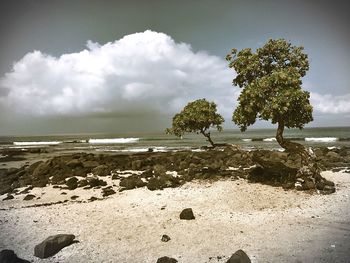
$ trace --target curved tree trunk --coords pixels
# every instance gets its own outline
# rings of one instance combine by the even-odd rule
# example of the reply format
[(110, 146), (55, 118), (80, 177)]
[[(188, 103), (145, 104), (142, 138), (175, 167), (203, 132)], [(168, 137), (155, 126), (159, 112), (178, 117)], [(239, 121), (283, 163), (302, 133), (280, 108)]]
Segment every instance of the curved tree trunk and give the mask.
[(283, 138), (284, 126), (284, 122), (279, 120), (276, 135), (276, 139), (280, 146), (290, 153), (295, 153), (300, 155), (302, 164), (307, 164), (311, 157), (309, 152), (307, 150), (303, 145), (298, 143), (292, 142)]
[(303, 145), (298, 143), (292, 142), (283, 138), (284, 126), (284, 121), (278, 122), (278, 126), (276, 134), (276, 139), (280, 146), (285, 149), (287, 153), (294, 154), (299, 154), (301, 158), (301, 166), (297, 173), (297, 177), (301, 178), (305, 181), (309, 180), (313, 182), (315, 186), (318, 190), (320, 187), (316, 185), (326, 185), (322, 190), (323, 193), (333, 193), (335, 190), (334, 183), (329, 181), (322, 177), (320, 173), (321, 171), (316, 160), (316, 156), (314, 155), (312, 151), (308, 151)]
[(201, 133), (206, 137), (208, 142), (210, 143), (213, 148), (216, 146), (212, 140), (210, 134), (210, 132), (207, 132), (206, 134), (205, 130), (201, 130)]

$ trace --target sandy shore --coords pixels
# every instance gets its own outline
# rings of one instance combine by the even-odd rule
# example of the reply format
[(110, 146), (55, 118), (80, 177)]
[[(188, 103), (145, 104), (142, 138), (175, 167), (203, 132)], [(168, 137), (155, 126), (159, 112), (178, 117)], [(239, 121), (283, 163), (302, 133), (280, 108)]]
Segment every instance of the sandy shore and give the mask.
[[(335, 182), (337, 186), (337, 192), (331, 195), (311, 195), (304, 192), (290, 191), (259, 184), (250, 184), (243, 180), (225, 180), (214, 182), (195, 182), (187, 183), (181, 187), (154, 191), (150, 191), (144, 188), (120, 192), (105, 199), (92, 202), (84, 202), (92, 196), (100, 197), (100, 190), (84, 190), (80, 188), (71, 191), (67, 190), (54, 189), (50, 186), (43, 188), (35, 188), (30, 192), (41, 198), (28, 201), (21, 201), (25, 195), (17, 195), (14, 200), (0, 201), (0, 249), (13, 249), (19, 257), (36, 262), (156, 262), (157, 258), (164, 256), (174, 257), (180, 262), (225, 262), (236, 250), (241, 249), (247, 252), (253, 262), (350, 262), (350, 175), (346, 173), (323, 172), (323, 176)], [(48, 236), (61, 233), (75, 234), (79, 242), (65, 248), (49, 259), (41, 260), (33, 256), (33, 247)], [(180, 210), (188, 207), (193, 209), (196, 219), (188, 221), (179, 219)], [(70, 200), (66, 203), (39, 207), (22, 207), (37, 204), (60, 201)], [(165, 243), (160, 240), (163, 234), (170, 236), (171, 240)], [(69, 198), (74, 195), (80, 196), (75, 202)], [(61, 192), (68, 193), (62, 196)]]

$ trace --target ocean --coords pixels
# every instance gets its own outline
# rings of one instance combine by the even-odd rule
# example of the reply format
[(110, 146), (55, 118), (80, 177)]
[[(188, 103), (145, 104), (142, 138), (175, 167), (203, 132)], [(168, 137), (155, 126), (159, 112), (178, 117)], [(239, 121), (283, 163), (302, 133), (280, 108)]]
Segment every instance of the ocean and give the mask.
[[(150, 147), (155, 151), (172, 151), (188, 149), (195, 151), (208, 144), (203, 136), (199, 134), (186, 134), (182, 139), (162, 132), (157, 132), (153, 133), (132, 133), (110, 134), (85, 134), (63, 135), (27, 136), (4, 136), (0, 137), (0, 150), (6, 148), (21, 149), (43, 147), (48, 147), (54, 151), (81, 151), (104, 152), (146, 152)], [(328, 147), (337, 147), (350, 146), (350, 127), (328, 127), (326, 128), (306, 128), (302, 130), (296, 129), (286, 129), (284, 135), (285, 138), (293, 140), (308, 146), (317, 147), (323, 146)], [(222, 132), (212, 131), (212, 138), (215, 143), (227, 143), (239, 145), (245, 149), (249, 150), (254, 149), (281, 149), (275, 139), (275, 129), (251, 129), (243, 133), (238, 130), (226, 130)]]

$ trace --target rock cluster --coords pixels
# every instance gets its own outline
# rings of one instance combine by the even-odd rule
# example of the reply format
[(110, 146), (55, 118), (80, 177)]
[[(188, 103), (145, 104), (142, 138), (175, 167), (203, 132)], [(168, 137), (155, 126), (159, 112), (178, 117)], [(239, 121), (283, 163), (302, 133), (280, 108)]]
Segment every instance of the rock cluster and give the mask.
[[(330, 182), (321, 179), (317, 181), (310, 181), (308, 176), (300, 174), (301, 162), (299, 155), (289, 155), (285, 152), (256, 150), (250, 152), (241, 150), (236, 147), (226, 146), (199, 152), (184, 151), (159, 153), (153, 152), (131, 154), (97, 155), (85, 153), (78, 153), (55, 157), (46, 161), (41, 161), (20, 168), (0, 169), (0, 195), (7, 193), (12, 194), (17, 192), (17, 188), (26, 186), (35, 187), (42, 187), (49, 184), (56, 185), (62, 185), (70, 190), (79, 187), (90, 188), (95, 187), (99, 188), (108, 185), (105, 181), (97, 177), (112, 176), (112, 180), (120, 180), (120, 190), (128, 190), (145, 186), (150, 190), (155, 190), (178, 186), (194, 179), (213, 179), (225, 177), (236, 178), (240, 177), (247, 178), (251, 181), (265, 183), (290, 189), (306, 190), (315, 189), (328, 193), (334, 192), (334, 185)], [(350, 167), (350, 148), (335, 149), (317, 148), (315, 152), (319, 166), (324, 169), (333, 169), (337, 167)], [(140, 174), (124, 177), (126, 170), (133, 170), (142, 171)], [(114, 193), (110, 190), (104, 189), (105, 197)], [(166, 171), (172, 171), (182, 176), (175, 176)]]

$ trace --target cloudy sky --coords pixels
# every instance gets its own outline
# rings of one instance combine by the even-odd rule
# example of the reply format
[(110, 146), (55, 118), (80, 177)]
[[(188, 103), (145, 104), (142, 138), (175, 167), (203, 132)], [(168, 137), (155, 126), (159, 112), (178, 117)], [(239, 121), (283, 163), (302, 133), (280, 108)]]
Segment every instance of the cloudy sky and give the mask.
[[(310, 58), (310, 70), (303, 80), (303, 87), (311, 92), (311, 101), (314, 107), (314, 122), (309, 125), (313, 127), (350, 125), (350, 53), (349, 49), (350, 35), (350, 5), (343, 1), (205, 1), (167, 1), (163, 0), (137, 1), (73, 1), (10, 0), (0, 2), (0, 135), (102, 132), (129, 132), (162, 130), (170, 124), (171, 116), (191, 100), (205, 98), (217, 102), (220, 113), (226, 118), (225, 128), (237, 128), (230, 120), (240, 89), (231, 85), (235, 73), (226, 66), (225, 56), (233, 47), (240, 49), (247, 47), (256, 48), (262, 45), (270, 38), (284, 38), (296, 45), (303, 45)], [(266, 123), (258, 122), (254, 127), (271, 127)]]

